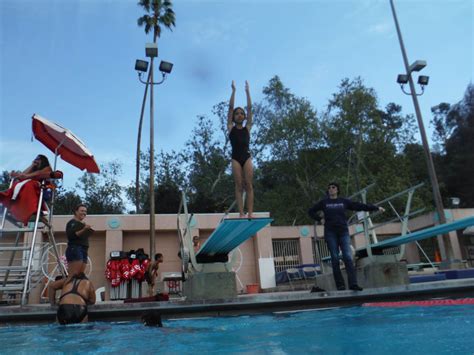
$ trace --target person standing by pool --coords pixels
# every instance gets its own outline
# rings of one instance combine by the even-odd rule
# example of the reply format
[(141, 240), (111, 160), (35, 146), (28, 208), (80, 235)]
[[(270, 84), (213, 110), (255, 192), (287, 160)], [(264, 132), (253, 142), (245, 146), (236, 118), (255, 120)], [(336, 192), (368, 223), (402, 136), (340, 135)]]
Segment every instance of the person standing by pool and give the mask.
[(155, 287), (156, 281), (158, 274), (159, 264), (164, 262), (163, 261), (163, 256), (161, 253), (157, 253), (154, 257), (154, 262), (150, 263), (147, 268), (145, 272), (145, 280), (147, 281), (148, 287), (148, 295), (151, 297), (155, 295)]
[(321, 217), (316, 213), (321, 210), (324, 214), (324, 238), (328, 246), (330, 253), (334, 279), (336, 284), (337, 290), (345, 290), (346, 286), (340, 269), (339, 258), (339, 250), (341, 250), (348, 277), (349, 290), (360, 291), (363, 289), (357, 284), (357, 275), (352, 256), (351, 246), (346, 213), (347, 210), (358, 211), (377, 211), (384, 212), (385, 208), (376, 206), (369, 204), (365, 204), (349, 200), (349, 199), (339, 197), (339, 185), (332, 181), (328, 186), (327, 197), (321, 200), (308, 210), (309, 216), (317, 221), (321, 221)]
[(194, 236), (192, 240), (193, 242), (193, 248), (196, 255), (199, 250), (201, 246), (200, 239), (199, 241), (199, 236), (195, 235), (197, 236)]
[(254, 198), (253, 185), (253, 166), (249, 148), (250, 138), (250, 131), (253, 123), (252, 106), (248, 81), (245, 82), (245, 89), (247, 100), (247, 114), (241, 106), (234, 109), (235, 89), (235, 84), (233, 80), (231, 85), (232, 91), (229, 103), (229, 107), (227, 125), (230, 140), (232, 148), (232, 169), (235, 185), (235, 194), (240, 218), (244, 218), (243, 193), (245, 189), (246, 194), (248, 218), (252, 218)]
[(54, 306), (56, 302), (56, 290), (62, 289), (59, 301), (59, 306), (57, 312), (57, 319), (60, 324), (70, 324), (86, 322), (88, 321), (88, 305), (93, 305), (96, 301), (95, 289), (83, 272), (66, 279), (61, 278), (51, 283), (49, 290), (49, 298), (51, 306)]
[(66, 224), (66, 233), (68, 240), (68, 245), (65, 253), (68, 264), (68, 272), (69, 276), (85, 272), (88, 259), (89, 238), (93, 233), (94, 231), (90, 225), (83, 222), (87, 215), (87, 207), (83, 204), (79, 204), (74, 209), (74, 217)]

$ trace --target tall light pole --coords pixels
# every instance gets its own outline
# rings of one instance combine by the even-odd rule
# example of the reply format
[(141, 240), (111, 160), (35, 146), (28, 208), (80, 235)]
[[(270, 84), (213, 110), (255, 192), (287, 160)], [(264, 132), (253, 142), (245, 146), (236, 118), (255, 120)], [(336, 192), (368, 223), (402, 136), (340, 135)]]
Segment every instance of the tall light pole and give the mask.
[[(400, 45), (408, 81), (410, 88), (410, 93), (412, 97), (423, 146), (430, 180), (432, 186), (433, 196), (440, 224), (446, 223), (443, 205), (436, 173), (428, 142), (418, 101), (412, 76), (412, 72), (421, 70), (427, 63), (423, 61), (417, 61), (410, 65), (409, 64), (400, 29), (394, 5), (393, 0), (390, 0), (390, 3)], [(443, 261), (450, 260), (454, 258), (452, 247), (450, 242), (449, 235), (443, 235), (442, 237), (438, 237), (438, 241), (440, 248), (441, 256)]]
[(146, 85), (150, 85), (150, 178), (149, 183), (150, 205), (150, 211), (149, 215), (150, 223), (150, 258), (154, 258), (155, 250), (155, 205), (154, 176), (155, 172), (154, 161), (154, 101), (153, 90), (154, 86), (163, 83), (166, 78), (166, 74), (172, 73), (171, 72), (173, 65), (172, 63), (161, 61), (159, 68), (162, 74), (162, 80), (158, 82), (153, 82), (153, 61), (158, 55), (158, 48), (156, 43), (146, 44), (146, 56), (150, 58), (150, 69), (149, 78), (147, 81), (143, 81), (141, 77), (142, 73), (146, 71), (147, 62), (138, 60), (135, 67), (138, 72), (140, 82)]

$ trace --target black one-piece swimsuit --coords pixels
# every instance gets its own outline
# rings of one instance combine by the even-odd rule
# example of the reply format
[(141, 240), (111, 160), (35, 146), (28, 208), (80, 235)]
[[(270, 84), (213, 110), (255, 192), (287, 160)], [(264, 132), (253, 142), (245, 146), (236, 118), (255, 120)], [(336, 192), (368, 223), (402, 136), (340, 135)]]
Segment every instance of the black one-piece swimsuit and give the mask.
[(243, 168), (246, 161), (250, 158), (249, 143), (250, 139), (250, 135), (246, 126), (241, 129), (239, 129), (234, 126), (231, 130), (229, 134), (229, 138), (231, 143), (232, 149), (232, 159), (236, 160)]

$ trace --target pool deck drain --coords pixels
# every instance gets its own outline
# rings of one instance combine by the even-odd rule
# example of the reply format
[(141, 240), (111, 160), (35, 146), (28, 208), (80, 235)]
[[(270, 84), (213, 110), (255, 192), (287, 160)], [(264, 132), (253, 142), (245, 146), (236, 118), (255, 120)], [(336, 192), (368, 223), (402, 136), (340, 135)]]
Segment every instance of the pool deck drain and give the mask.
[[(195, 301), (190, 302), (183, 299), (175, 299), (165, 302), (124, 303), (120, 301), (101, 302), (89, 307), (89, 321), (100, 321), (139, 320), (144, 313), (151, 310), (159, 310), (164, 319), (175, 318), (193, 318), (211, 316), (227, 316), (291, 311), (309, 309), (319, 309), (337, 307), (358, 306), (368, 302), (426, 300), (444, 298), (459, 298), (474, 297), (474, 278), (469, 279), (448, 280), (379, 288), (365, 289), (359, 292), (351, 291), (337, 291), (314, 293), (310, 293), (309, 290), (303, 291), (280, 292), (240, 295), (236, 298)], [(0, 306), (0, 325), (15, 323), (32, 323), (55, 322), (56, 309), (46, 304), (22, 306)]]

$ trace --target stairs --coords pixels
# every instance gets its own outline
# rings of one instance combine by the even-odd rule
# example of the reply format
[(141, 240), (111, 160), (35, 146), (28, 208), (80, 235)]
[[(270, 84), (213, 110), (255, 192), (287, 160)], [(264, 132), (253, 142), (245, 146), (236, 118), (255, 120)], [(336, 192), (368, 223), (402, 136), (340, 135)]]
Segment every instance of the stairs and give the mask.
[[(40, 213), (36, 214), (34, 222), (30, 222), (27, 228), (13, 219), (5, 208), (1, 214), (3, 218), (0, 222), (0, 304), (17, 304), (26, 305), (31, 291), (43, 280), (42, 261), (47, 248), (50, 244), (55, 245), (54, 235), (52, 230), (47, 222), (40, 222)], [(41, 206), (43, 191), (40, 192), (40, 202), (38, 206)], [(46, 233), (47, 235), (46, 240), (41, 240)]]

